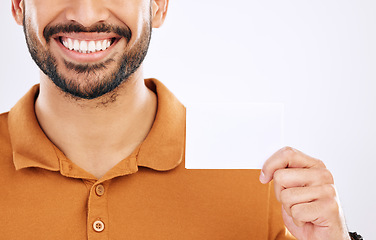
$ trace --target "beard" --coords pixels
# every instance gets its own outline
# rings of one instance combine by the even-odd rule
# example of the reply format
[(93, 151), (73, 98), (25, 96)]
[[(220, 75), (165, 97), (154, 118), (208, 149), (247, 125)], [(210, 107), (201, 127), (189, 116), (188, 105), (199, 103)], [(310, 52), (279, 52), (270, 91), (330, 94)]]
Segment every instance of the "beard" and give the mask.
[[(24, 32), (28, 48), (32, 58), (44, 74), (63, 92), (75, 99), (95, 99), (108, 93), (112, 92), (123, 83), (126, 82), (141, 65), (146, 56), (149, 47), (151, 36), (151, 20), (144, 22), (140, 39), (131, 48), (125, 47), (123, 53), (117, 53), (113, 56), (105, 61), (98, 63), (78, 64), (71, 62), (65, 60), (58, 62), (49, 49), (49, 45), (52, 35), (59, 33), (82, 32), (105, 32), (109, 33), (113, 32), (127, 40), (127, 46), (132, 36), (131, 30), (126, 27), (119, 27), (102, 23), (89, 28), (86, 28), (76, 23), (72, 23), (63, 25), (47, 26), (42, 33), (48, 46), (44, 47), (39, 41), (35, 32), (24, 16)], [(110, 98), (114, 101), (114, 95)]]

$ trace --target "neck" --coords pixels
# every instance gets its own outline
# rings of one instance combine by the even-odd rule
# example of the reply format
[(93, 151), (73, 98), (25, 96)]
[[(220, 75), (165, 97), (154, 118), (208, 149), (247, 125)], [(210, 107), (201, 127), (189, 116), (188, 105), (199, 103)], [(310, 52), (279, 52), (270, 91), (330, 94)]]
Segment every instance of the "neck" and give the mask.
[(141, 68), (140, 71), (135, 73), (131, 78), (120, 86), (113, 92), (94, 100), (75, 100), (63, 93), (52, 82), (45, 74), (41, 74), (40, 92), (36, 102), (35, 109), (38, 120), (47, 137), (73, 162), (98, 178), (102, 177), (105, 173), (122, 160), (131, 154), (146, 137), (150, 130), (153, 123), (157, 107), (157, 102), (156, 95), (145, 86)]

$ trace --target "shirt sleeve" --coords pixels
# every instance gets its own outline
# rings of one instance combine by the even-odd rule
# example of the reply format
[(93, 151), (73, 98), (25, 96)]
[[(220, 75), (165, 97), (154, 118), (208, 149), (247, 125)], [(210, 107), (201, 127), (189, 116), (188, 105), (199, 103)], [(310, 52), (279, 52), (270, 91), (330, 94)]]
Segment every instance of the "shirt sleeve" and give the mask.
[(269, 212), (268, 210), (269, 216), (269, 227), (269, 234), (268, 239), (271, 240), (294, 240), (296, 239), (288, 230), (285, 226), (283, 221), (282, 214), (282, 207), (280, 203), (276, 199), (274, 191), (273, 182), (269, 183)]

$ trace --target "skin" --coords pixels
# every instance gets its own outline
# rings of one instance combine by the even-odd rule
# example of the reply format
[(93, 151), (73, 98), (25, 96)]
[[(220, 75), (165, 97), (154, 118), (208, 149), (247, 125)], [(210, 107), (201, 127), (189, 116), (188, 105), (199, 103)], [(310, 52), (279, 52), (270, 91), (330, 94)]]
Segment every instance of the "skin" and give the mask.
[[(118, 66), (120, 59), (116, 53), (131, 49), (141, 39), (145, 24), (149, 19), (151, 6), (152, 27), (157, 28), (163, 24), (168, 9), (168, 0), (96, 0), (12, 0), (12, 12), (17, 24), (23, 25), (25, 16), (30, 30), (35, 36), (39, 49), (50, 52), (57, 60), (57, 68), (65, 77), (76, 80), (83, 89), (90, 89), (91, 84), (101, 81)], [(112, 92), (90, 100), (70, 96), (57, 87), (50, 78), (41, 71), (40, 80), (40, 92), (36, 102), (35, 109), (38, 120), (42, 128), (51, 141), (72, 161), (99, 179), (109, 170), (132, 152), (146, 137), (153, 123), (157, 107), (157, 98), (144, 84), (142, 65), (130, 77)], [(349, 238), (335, 188), (332, 175), (321, 161), (306, 155), (290, 147), (284, 147), (266, 161), (260, 175), (260, 181), (265, 184), (274, 180), (276, 198), (283, 204), (282, 213), (286, 226), (294, 236), (301, 240), (310, 239), (343, 240)], [(133, 33), (131, 40), (120, 39), (109, 56), (115, 60), (104, 69), (100, 69), (94, 74), (72, 72), (64, 66), (63, 59), (77, 64), (81, 63), (71, 59), (62, 53), (56, 43), (44, 38), (43, 31), (48, 25), (73, 22), (88, 28), (99, 23), (106, 23), (122, 27), (127, 26)], [(99, 64), (108, 58), (94, 61)], [(95, 33), (91, 33), (89, 38), (95, 38)]]
[(346, 239), (351, 240), (346, 226), (344, 217), (334, 184), (333, 176), (322, 161), (309, 156), (297, 150), (290, 147), (285, 147), (276, 152), (265, 162), (260, 175), (260, 181), (265, 184), (273, 180), (276, 198), (282, 203), (282, 214), (286, 226), (295, 237), (300, 240), (319, 240), (323, 239), (334, 240), (342, 240)]
[[(38, 120), (45, 133), (54, 144), (73, 162), (99, 179), (110, 169), (133, 152), (138, 145), (145, 139), (153, 123), (157, 107), (157, 100), (155, 94), (144, 85), (142, 65), (131, 77), (113, 92), (92, 100), (80, 99), (75, 99), (65, 94), (41, 71), (40, 78), (40, 92), (36, 102), (35, 109)], [(99, 61), (104, 61), (110, 57), (116, 59), (107, 68), (97, 72), (99, 76), (107, 74), (117, 66), (119, 60), (114, 53), (119, 52), (132, 48), (142, 37), (142, 31), (146, 21), (150, 21), (150, 9), (152, 5), (152, 27), (157, 28), (162, 25), (167, 12), (168, 0), (136, 0), (126, 1), (114, 0), (110, 1), (64, 0), (49, 1), (45, 0), (12, 0), (12, 13), (17, 23), (22, 25), (24, 21), (24, 15), (43, 50), (49, 50), (58, 60), (58, 70), (70, 78), (76, 79), (85, 87), (92, 81), (100, 81), (100, 78), (87, 78), (86, 74), (81, 74), (69, 72), (62, 63), (62, 59), (76, 62), (63, 54), (52, 40), (49, 45), (43, 35), (43, 31), (47, 26), (62, 23), (73, 22), (78, 23), (88, 28), (100, 22), (111, 24), (122, 27), (126, 26), (130, 28), (133, 34), (128, 44), (123, 38), (118, 43), (106, 58)]]

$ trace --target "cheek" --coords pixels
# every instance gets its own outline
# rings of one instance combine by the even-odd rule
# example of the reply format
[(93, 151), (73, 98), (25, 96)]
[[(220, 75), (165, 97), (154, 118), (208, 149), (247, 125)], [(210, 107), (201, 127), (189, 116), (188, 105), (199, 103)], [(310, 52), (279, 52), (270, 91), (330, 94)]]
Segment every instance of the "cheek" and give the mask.
[(43, 31), (47, 25), (59, 20), (59, 15), (66, 6), (69, 1), (59, 0), (30, 0), (25, 2), (25, 20), (28, 21), (29, 27), (30, 30), (35, 32), (38, 41), (39, 41), (44, 45), (47, 43), (43, 36)]
[(132, 30), (132, 35), (131, 44), (136, 42), (140, 38), (143, 31), (143, 27), (145, 22), (150, 21), (150, 0), (113, 0), (108, 2), (108, 7), (114, 17), (118, 20), (123, 24), (128, 26)]

